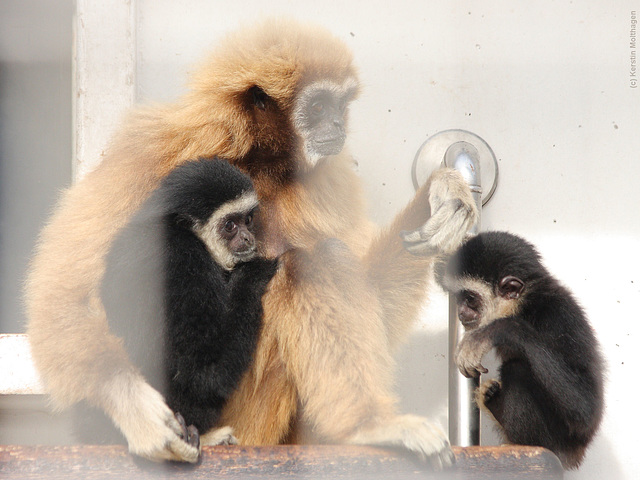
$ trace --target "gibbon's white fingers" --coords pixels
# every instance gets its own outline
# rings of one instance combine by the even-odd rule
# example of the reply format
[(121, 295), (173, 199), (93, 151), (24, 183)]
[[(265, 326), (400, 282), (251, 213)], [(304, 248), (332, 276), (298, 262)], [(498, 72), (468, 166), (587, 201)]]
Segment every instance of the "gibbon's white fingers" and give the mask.
[(468, 232), (477, 220), (478, 212), (469, 187), (460, 173), (452, 169), (442, 169), (434, 172), (430, 180), (430, 186), (429, 201), (433, 214), (423, 226), (412, 232), (404, 232), (402, 236), (405, 246), (410, 253), (426, 255), (447, 254), (452, 252), (464, 241)]
[(367, 429), (361, 430), (348, 440), (349, 444), (401, 447), (413, 452), (422, 460), (429, 463), (435, 469), (442, 469), (452, 465), (455, 459), (447, 437), (440, 427), (430, 422), (425, 418), (413, 415), (403, 415), (393, 418), (389, 422)]
[(148, 384), (138, 375), (130, 373), (120, 373), (104, 385), (103, 407), (126, 437), (130, 452), (153, 461), (171, 460), (195, 463), (198, 459), (200, 451), (182, 438), (183, 430), (180, 424), (159, 393)]
[[(431, 237), (431, 243), (439, 252), (446, 253), (452, 253), (458, 246), (462, 244), (468, 232), (472, 227), (476, 218), (472, 210), (460, 200), (450, 200), (443, 204), (435, 216), (434, 221), (436, 230)], [(435, 222), (439, 220), (439, 225)]]
[(408, 251), (415, 254), (429, 254), (433, 255), (453, 252), (464, 240), (467, 232), (473, 224), (473, 218), (469, 214), (469, 210), (458, 200), (449, 200), (442, 204), (439, 208), (423, 227), (409, 235), (404, 237)]
[(224, 427), (215, 429), (210, 431), (201, 437), (201, 444), (210, 446), (221, 445), (236, 445), (239, 443), (237, 438), (233, 434), (233, 428), (229, 426)]

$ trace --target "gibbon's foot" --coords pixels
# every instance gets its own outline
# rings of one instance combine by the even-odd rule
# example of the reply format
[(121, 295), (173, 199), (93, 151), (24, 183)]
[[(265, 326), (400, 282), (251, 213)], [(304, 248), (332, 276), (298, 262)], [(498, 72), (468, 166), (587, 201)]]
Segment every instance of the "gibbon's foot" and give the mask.
[(233, 434), (233, 429), (229, 425), (224, 427), (212, 430), (201, 436), (201, 440), (203, 445), (213, 446), (218, 445), (238, 445), (238, 440)]
[(395, 418), (384, 424), (360, 431), (346, 441), (351, 444), (396, 447), (403, 448), (414, 454), (421, 460), (429, 464), (437, 471), (452, 466), (455, 462), (455, 458), (446, 435), (440, 428), (422, 417), (411, 415), (404, 415)]
[[(146, 459), (157, 462), (167, 460), (193, 463), (197, 463), (200, 453), (200, 449), (193, 432), (189, 433), (189, 427), (185, 429), (165, 402), (162, 395), (137, 375), (122, 374), (113, 379), (105, 388), (106, 399), (105, 404), (106, 409), (125, 436), (131, 453)], [(190, 436), (194, 444), (189, 443)]]
[(478, 405), (486, 405), (492, 401), (500, 392), (502, 387), (500, 382), (494, 379), (492, 379), (485, 382), (480, 386), (478, 388), (476, 394), (476, 401)]
[(429, 189), (429, 199), (432, 215), (422, 227), (411, 232), (404, 231), (400, 233), (405, 247), (410, 253), (418, 255), (434, 255), (451, 253), (460, 246), (477, 220), (478, 216), (477, 208), (469, 187), (460, 173), (452, 169), (440, 169), (433, 173)]
[(196, 427), (192, 425), (187, 426), (185, 421), (182, 415), (178, 411), (175, 415), (182, 429), (182, 434), (179, 436), (190, 445), (196, 448), (200, 448), (200, 438), (199, 433)]

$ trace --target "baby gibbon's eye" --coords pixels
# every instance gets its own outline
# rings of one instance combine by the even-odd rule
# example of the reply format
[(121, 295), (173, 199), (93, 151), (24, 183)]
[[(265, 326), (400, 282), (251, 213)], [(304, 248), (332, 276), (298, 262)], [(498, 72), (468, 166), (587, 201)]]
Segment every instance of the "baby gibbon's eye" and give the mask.
[(470, 292), (464, 292), (464, 301), (467, 306), (468, 307), (474, 310), (479, 310), (481, 303), (480, 297), (474, 293)]
[(236, 223), (232, 220), (228, 220), (225, 224), (224, 227), (225, 231), (229, 233), (233, 233), (237, 228), (237, 227)]

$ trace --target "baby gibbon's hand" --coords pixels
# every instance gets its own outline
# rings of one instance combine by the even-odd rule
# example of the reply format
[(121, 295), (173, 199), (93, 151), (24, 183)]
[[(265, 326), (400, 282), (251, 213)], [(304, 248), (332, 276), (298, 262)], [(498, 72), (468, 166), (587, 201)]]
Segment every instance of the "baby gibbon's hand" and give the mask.
[(491, 348), (491, 344), (475, 331), (467, 331), (458, 344), (454, 356), (454, 360), (460, 371), (466, 378), (477, 377), (481, 374), (489, 372), (481, 363), (482, 358)]

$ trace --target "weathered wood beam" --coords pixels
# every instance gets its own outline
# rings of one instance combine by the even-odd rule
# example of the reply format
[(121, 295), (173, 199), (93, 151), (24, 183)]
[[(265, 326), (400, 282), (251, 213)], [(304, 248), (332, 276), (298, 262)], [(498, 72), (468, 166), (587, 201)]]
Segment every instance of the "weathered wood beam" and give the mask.
[(515, 478), (522, 479), (562, 479), (563, 472), (557, 457), (547, 450), (536, 447), (504, 446), (498, 447), (453, 447), (457, 462), (455, 468), (443, 473), (434, 473), (415, 459), (387, 450), (373, 447), (335, 446), (279, 446), (257, 447), (232, 446), (204, 447), (200, 463), (196, 465), (176, 464), (156, 464), (131, 457), (124, 446), (0, 446), (0, 479), (88, 480), (114, 478), (119, 480), (172, 479), (188, 479), (192, 480), (217, 478), (234, 479), (280, 478), (295, 479), (378, 479), (390, 480), (416, 478), (489, 479)]

